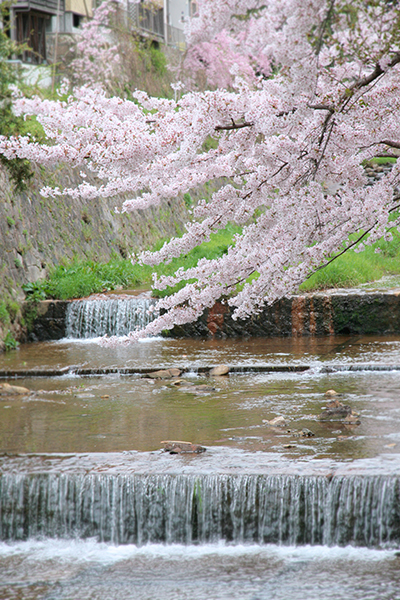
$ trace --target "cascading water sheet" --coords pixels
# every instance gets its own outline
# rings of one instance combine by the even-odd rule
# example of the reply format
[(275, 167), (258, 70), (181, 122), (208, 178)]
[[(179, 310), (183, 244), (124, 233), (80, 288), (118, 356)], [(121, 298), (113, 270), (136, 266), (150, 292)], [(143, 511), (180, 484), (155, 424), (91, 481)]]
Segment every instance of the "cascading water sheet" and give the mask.
[(143, 328), (159, 314), (154, 310), (155, 300), (144, 295), (139, 296), (129, 296), (117, 297), (103, 296), (73, 301), (69, 303), (66, 316), (66, 338), (86, 339), (104, 336), (125, 336), (132, 332)]
[[(100, 542), (142, 545), (151, 543), (178, 544), (207, 544), (211, 543), (345, 546), (349, 544), (369, 548), (397, 548), (400, 544), (400, 474), (394, 461), (376, 461), (375, 472), (361, 473), (367, 467), (361, 463), (356, 467), (360, 474), (352, 474), (351, 464), (338, 470), (333, 463), (318, 462), (305, 468), (303, 474), (289, 473), (294, 470), (300, 471), (295, 463), (276, 460), (275, 472), (272, 464), (260, 456), (259, 474), (250, 466), (255, 457), (245, 453), (236, 459), (242, 474), (229, 474), (235, 453), (214, 449), (204, 466), (210, 473), (202, 473), (196, 463), (166, 462), (161, 455), (117, 455), (83, 456), (78, 460), (48, 456), (44, 461), (40, 456), (2, 461), (6, 470), (0, 477), (0, 539), (11, 541), (47, 538), (93, 538)], [(189, 468), (193, 473), (178, 473)], [(254, 474), (245, 474), (250, 469)]]

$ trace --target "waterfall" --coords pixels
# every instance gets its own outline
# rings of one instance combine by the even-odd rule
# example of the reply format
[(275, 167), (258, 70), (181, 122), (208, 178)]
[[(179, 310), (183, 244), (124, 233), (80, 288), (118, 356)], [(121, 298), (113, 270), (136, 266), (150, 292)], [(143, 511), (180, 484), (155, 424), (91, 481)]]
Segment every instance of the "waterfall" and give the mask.
[(400, 476), (335, 476), (331, 479), (321, 476), (273, 475), (196, 475), (28, 474), (11, 473), (0, 476), (0, 539), (5, 541), (44, 537), (63, 538), (94, 538), (115, 544), (176, 543), (192, 544), (223, 541), (235, 543), (267, 543), (293, 545), (318, 544), (343, 546), (349, 544), (367, 547), (395, 546), (400, 544)]
[(107, 335), (123, 336), (131, 332), (144, 327), (154, 319), (159, 314), (148, 311), (155, 303), (154, 299), (143, 296), (105, 297), (84, 299), (70, 302), (68, 306), (66, 317), (66, 337), (87, 339)]

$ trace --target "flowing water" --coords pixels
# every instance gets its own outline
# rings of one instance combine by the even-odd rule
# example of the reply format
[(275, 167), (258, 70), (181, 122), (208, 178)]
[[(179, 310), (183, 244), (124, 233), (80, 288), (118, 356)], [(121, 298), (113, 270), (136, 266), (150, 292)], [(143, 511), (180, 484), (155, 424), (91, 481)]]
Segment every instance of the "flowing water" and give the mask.
[(66, 337), (71, 338), (92, 338), (107, 335), (123, 336), (137, 329), (142, 329), (158, 315), (157, 311), (152, 311), (155, 301), (145, 294), (138, 296), (118, 296), (114, 298), (110, 296), (100, 296), (90, 300), (80, 300), (69, 303), (66, 316), (67, 326)]
[[(91, 333), (80, 333), (72, 329), (80, 337), (55, 342), (30, 344), (0, 357), (0, 371), (23, 371), (25, 376), (8, 382), (30, 388), (26, 396), (0, 396), (0, 594), (1, 600), (113, 600), (138, 599), (196, 600), (343, 599), (400, 600), (400, 403), (400, 337), (355, 337), (225, 340), (180, 340), (153, 338), (131, 346), (105, 347), (89, 336), (105, 333), (91, 325)], [(334, 388), (340, 401), (359, 412), (359, 423), (318, 420), (329, 399), (326, 392)], [(160, 451), (162, 439), (188, 440), (208, 447), (204, 454), (175, 456)], [(139, 374), (120, 374), (129, 370), (173, 367), (185, 369), (180, 379), (155, 380)], [(237, 368), (228, 377), (210, 377), (198, 368), (223, 363)], [(28, 372), (45, 369), (64, 374), (56, 377), (27, 377)], [(108, 373), (88, 377), (76, 374), (83, 367)], [(277, 416), (285, 417), (285, 427), (274, 427), (265, 422)], [(111, 322), (98, 316), (92, 322)]]

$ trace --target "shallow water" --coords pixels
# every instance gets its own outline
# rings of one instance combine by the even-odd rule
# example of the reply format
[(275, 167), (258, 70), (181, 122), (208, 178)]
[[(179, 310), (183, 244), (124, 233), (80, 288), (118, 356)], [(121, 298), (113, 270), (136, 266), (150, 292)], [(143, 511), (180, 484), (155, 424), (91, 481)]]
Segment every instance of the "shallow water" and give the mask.
[(400, 336), (333, 336), (321, 338), (306, 337), (294, 338), (258, 338), (214, 340), (150, 338), (139, 343), (127, 346), (107, 347), (101, 346), (98, 339), (84, 340), (71, 340), (67, 339), (56, 342), (35, 343), (22, 345), (18, 350), (0, 355), (0, 369), (37, 368), (50, 368), (70, 366), (107, 367), (165, 367), (172, 366), (185, 367), (222, 364), (249, 366), (271, 364), (277, 365), (298, 364), (326, 364), (339, 363), (343, 364), (356, 363), (400, 364)]
[[(162, 447), (161, 441), (170, 439), (185, 440), (209, 446), (232, 446), (249, 450), (282, 451), (291, 456), (327, 457), (342, 459), (373, 457), (382, 453), (398, 453), (400, 449), (400, 372), (339, 373), (331, 374), (267, 374), (233, 375), (213, 381), (205, 377), (185, 376), (181, 385), (134, 376), (72, 377), (41, 379), (22, 379), (17, 382), (30, 388), (32, 395), (11, 399), (1, 397), (0, 443), (2, 451), (11, 452), (43, 453), (148, 451)], [(338, 422), (320, 422), (317, 417), (328, 402), (324, 392), (332, 388), (341, 394), (340, 400), (360, 413), (360, 425)], [(280, 415), (285, 417), (287, 425), (281, 429), (262, 422)], [(312, 432), (314, 437), (301, 437), (304, 427)]]
[[(119, 376), (78, 377), (71, 374), (60, 377), (18, 379), (17, 383), (28, 387), (32, 392), (29, 396), (8, 398), (0, 395), (0, 449), (4, 452), (42, 453), (148, 451), (160, 449), (161, 441), (169, 439), (185, 440), (210, 446), (228, 446), (251, 450), (281, 452), (290, 457), (348, 459), (372, 457), (384, 453), (400, 453), (400, 371), (321, 372), (321, 367), (328, 365), (400, 365), (400, 338), (340, 338), (266, 340), (262, 339), (213, 341), (152, 339), (134, 346), (106, 348), (92, 342), (76, 342), (68, 340), (56, 343), (29, 344), (0, 357), (0, 369), (85, 366), (144, 366), (154, 368), (171, 366), (190, 367), (223, 363), (248, 367), (252, 365), (306, 364), (313, 368), (303, 373), (246, 373), (212, 378), (189, 373), (182, 377), (181, 385), (174, 385), (174, 380), (154, 380), (137, 375)], [(330, 388), (338, 392), (340, 400), (360, 413), (360, 425), (318, 421), (328, 399), (325, 394)], [(264, 422), (280, 415), (286, 418), (286, 427), (272, 427)], [(301, 437), (303, 428), (310, 430), (315, 436)]]
[(111, 546), (90, 541), (71, 541), (46, 540), (39, 542), (0, 544), (0, 562), (2, 569), (1, 598), (9, 600), (122, 600), (232, 600), (303, 600), (308, 597), (314, 600), (398, 600), (400, 596), (400, 559), (394, 552), (344, 548), (306, 547), (246, 546), (209, 545), (192, 547), (151, 545), (140, 548), (133, 546)]
[[(181, 340), (153, 339), (129, 347), (105, 348), (91, 341), (70, 341), (30, 344), (0, 357), (0, 369), (19, 369), (77, 367), (194, 367), (226, 363), (233, 366), (308, 365), (312, 369), (302, 373), (241, 373), (218, 379), (189, 373), (182, 377), (183, 385), (175, 386), (172, 380), (155, 381), (138, 375), (81, 377), (70, 374), (60, 377), (8, 380), (31, 389), (31, 394), (22, 398), (0, 396), (0, 451), (20, 455), (0, 457), (1, 472), (48, 472), (151, 473), (312, 473), (400, 474), (400, 371), (322, 372), (325, 365), (400, 365), (400, 337), (347, 337), (326, 338), (223, 340)], [(352, 548), (205, 545), (193, 546), (112, 546), (93, 540), (46, 540), (0, 543), (0, 598), (6, 600), (188, 600), (268, 600), (273, 599), (400, 600), (400, 560), (393, 551)], [(324, 423), (317, 419), (327, 401), (326, 390), (335, 389), (341, 401), (360, 413), (360, 424)], [(172, 456), (159, 452), (162, 439), (186, 440), (206, 445), (207, 453), (199, 456)], [(288, 423), (284, 428), (274, 428), (262, 422), (282, 414)], [(314, 433), (314, 437), (300, 437), (304, 427)], [(50, 456), (26, 456), (40, 453)]]

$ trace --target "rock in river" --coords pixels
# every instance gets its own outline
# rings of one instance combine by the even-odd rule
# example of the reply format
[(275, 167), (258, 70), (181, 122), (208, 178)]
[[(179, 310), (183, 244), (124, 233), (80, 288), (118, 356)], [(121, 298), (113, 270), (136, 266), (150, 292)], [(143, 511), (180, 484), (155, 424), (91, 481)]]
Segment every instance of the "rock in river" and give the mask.
[(179, 441), (167, 440), (160, 443), (164, 445), (164, 452), (168, 452), (171, 454), (187, 454), (185, 453), (193, 454), (197, 454), (205, 452), (206, 448), (198, 444), (192, 444), (191, 442)]
[(30, 390), (26, 387), (18, 386), (11, 385), (7, 383), (2, 383), (4, 384), (0, 384), (0, 395), (5, 395), (9, 396), (14, 395), (26, 395), (30, 394)]
[(359, 413), (353, 410), (350, 406), (342, 404), (339, 400), (333, 400), (327, 404), (326, 409), (318, 416), (319, 420), (324, 421), (345, 421), (351, 423), (359, 423)]
[(213, 376), (223, 376), (228, 374), (230, 370), (230, 368), (226, 365), (218, 365), (210, 370), (210, 375)]
[(275, 427), (286, 427), (287, 424), (284, 417), (282, 416), (278, 416), (270, 420), (263, 420), (263, 423)]
[(181, 373), (181, 370), (177, 368), (171, 368), (167, 369), (159, 370), (158, 371), (147, 373), (143, 377), (154, 379), (168, 379), (176, 377), (179, 377)]

